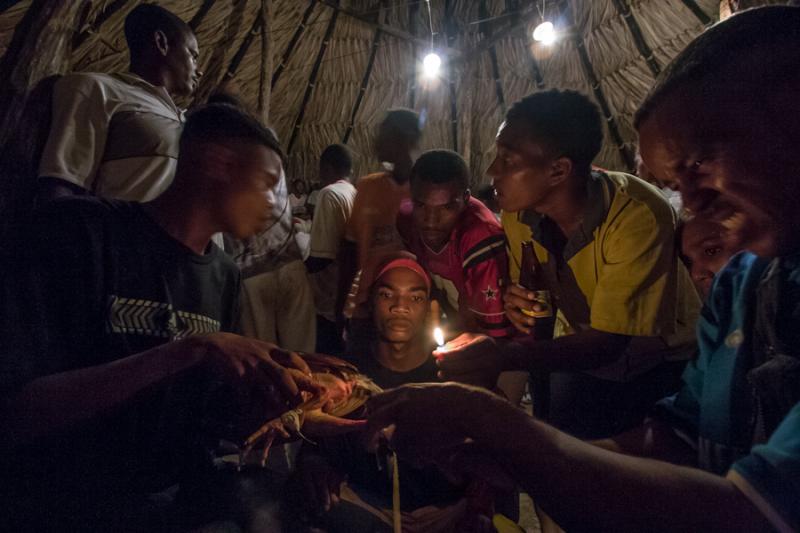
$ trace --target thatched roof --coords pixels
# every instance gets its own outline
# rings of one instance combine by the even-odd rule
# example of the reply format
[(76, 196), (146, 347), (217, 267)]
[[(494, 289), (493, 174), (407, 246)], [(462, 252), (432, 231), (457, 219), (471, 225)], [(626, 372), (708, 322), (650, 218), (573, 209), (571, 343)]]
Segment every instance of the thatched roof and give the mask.
[[(329, 143), (347, 141), (358, 155), (357, 172), (362, 174), (376, 167), (369, 146), (376, 124), (387, 108), (406, 105), (426, 114), (424, 147), (456, 148), (469, 161), (476, 183), (481, 181), (492, 154), (493, 139), (506, 106), (530, 92), (548, 88), (570, 88), (589, 94), (607, 114), (606, 142), (596, 163), (607, 168), (626, 169), (634, 148), (633, 113), (653, 81), (655, 74), (719, 13), (719, 0), (547, 0), (545, 9), (562, 35), (552, 47), (533, 46), (530, 31), (541, 20), (537, 9), (542, 0), (430, 0), (435, 47), (444, 58), (444, 78), (437, 83), (422, 83), (416, 74), (431, 38), (424, 0), (163, 0), (159, 3), (194, 25), (200, 45), (204, 77), (195, 100), (202, 101), (228, 77), (237, 84), (245, 101), (256, 109), (260, 93), (267, 94), (272, 81), (268, 118), (289, 150), (289, 175), (314, 180), (319, 152)], [(70, 67), (79, 71), (124, 71), (128, 58), (122, 30), (123, 19), (139, 0), (96, 0), (90, 3), (76, 29)], [(31, 0), (0, 0), (0, 54), (4, 53)], [(268, 10), (266, 41), (262, 41), (261, 8)]]

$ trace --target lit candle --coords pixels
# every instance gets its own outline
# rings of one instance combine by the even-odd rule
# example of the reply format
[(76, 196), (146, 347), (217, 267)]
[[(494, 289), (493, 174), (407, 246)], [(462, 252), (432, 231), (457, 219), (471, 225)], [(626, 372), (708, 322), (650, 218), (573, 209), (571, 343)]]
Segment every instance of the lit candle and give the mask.
[(431, 322), (434, 327), (433, 332), (434, 339), (438, 347), (442, 348), (445, 344), (443, 332), (440, 326), (440, 307), (438, 301), (432, 299), (430, 308), (431, 316)]
[(433, 335), (438, 347), (440, 348), (444, 347), (445, 342), (444, 341), (444, 336), (441, 328), (440, 327), (436, 327), (435, 329), (434, 327)]

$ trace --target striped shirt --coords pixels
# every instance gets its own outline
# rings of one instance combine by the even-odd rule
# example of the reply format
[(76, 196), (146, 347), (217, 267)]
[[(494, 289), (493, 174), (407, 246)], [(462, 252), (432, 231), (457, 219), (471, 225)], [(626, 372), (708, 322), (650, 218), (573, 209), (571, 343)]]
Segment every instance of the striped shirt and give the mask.
[(164, 87), (154, 86), (133, 73), (106, 74), (98, 73), (72, 73), (61, 78), (54, 87), (52, 123), (49, 136), (40, 163), (39, 176), (58, 178), (79, 186), (100, 197), (142, 202), (154, 199), (166, 190), (174, 177), (183, 123), (183, 112), (173, 101)]

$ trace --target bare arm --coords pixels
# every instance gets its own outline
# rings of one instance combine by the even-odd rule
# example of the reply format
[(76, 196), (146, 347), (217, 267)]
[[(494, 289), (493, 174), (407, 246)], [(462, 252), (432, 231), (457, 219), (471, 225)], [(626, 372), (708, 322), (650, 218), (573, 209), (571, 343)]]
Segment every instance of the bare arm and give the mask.
[[(296, 355), (281, 351), (273, 345), (227, 333), (216, 333), (207, 336), (193, 337), (159, 346), (146, 351), (105, 364), (40, 377), (31, 381), (0, 406), (0, 421), (12, 446), (22, 445), (43, 435), (54, 434), (107, 413), (131, 400), (145, 389), (158, 384), (198, 364), (209, 364), (224, 378), (233, 384), (255, 386), (264, 391), (275, 389), (277, 397), (273, 399), (280, 407), (301, 403), (300, 389), (320, 393), (320, 389), (311, 382), (307, 365)], [(279, 359), (283, 366), (273, 359)]]
[(444, 349), (435, 352), (443, 378), (466, 383), (479, 384), (485, 383), (487, 378), (506, 370), (549, 371), (570, 371), (595, 369), (611, 363), (623, 353), (631, 337), (590, 329), (585, 331), (551, 340), (536, 341), (532, 339), (491, 341), (488, 337), (464, 334), (449, 342)]
[(499, 350), (508, 352), (508, 357), (514, 367), (523, 370), (547, 370), (551, 371), (574, 370), (590, 370), (610, 364), (620, 356), (626, 348), (630, 340), (628, 336), (614, 334), (592, 329), (550, 340), (535, 341), (531, 339), (516, 341), (498, 345)]
[[(0, 414), (0, 420), (6, 421), (6, 429), (11, 433), (13, 445), (21, 445), (47, 434), (54, 434), (102, 415), (125, 403), (148, 387), (175, 375), (197, 363), (203, 355), (200, 343), (189, 340), (159, 346), (144, 352), (105, 364), (41, 377), (30, 382), (8, 401)], [(174, 357), (178, 353), (182, 353), (183, 357)]]
[(658, 419), (649, 418), (642, 425), (610, 438), (600, 440), (590, 441), (594, 445), (607, 450), (634, 456), (645, 457), (662, 460), (674, 464), (680, 464), (690, 466), (695, 466), (697, 461), (697, 452), (689, 443), (678, 437), (672, 428)]
[(381, 428), (394, 424), (390, 442), (399, 453), (408, 453), (420, 457), (445, 457), (467, 437), (497, 461), (567, 531), (761, 531), (770, 529), (767, 520), (733, 484), (725, 478), (696, 469), (609, 451), (569, 436), (531, 417), (495, 396), (479, 389), (448, 383), (404, 386), (374, 397), (368, 404), (370, 433), (378, 435)]
[(633, 457), (605, 450), (573, 438), (531, 418), (519, 416), (514, 425), (520, 429), (518, 435), (506, 439), (491, 438), (492, 447), (531, 496), (567, 531), (771, 531), (766, 519), (729, 480), (700, 470), (649, 459)]

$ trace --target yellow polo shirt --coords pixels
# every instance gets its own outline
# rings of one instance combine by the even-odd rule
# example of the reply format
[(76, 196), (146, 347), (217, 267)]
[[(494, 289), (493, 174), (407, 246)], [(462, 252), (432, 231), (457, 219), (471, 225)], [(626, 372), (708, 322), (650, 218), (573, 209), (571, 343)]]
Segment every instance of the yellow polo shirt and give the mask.
[[(616, 381), (625, 381), (653, 368), (662, 361), (688, 359), (694, 354), (696, 344), (694, 328), (701, 304), (687, 271), (678, 256), (675, 240), (676, 214), (657, 189), (631, 175), (614, 172), (595, 172), (587, 186), (589, 200), (581, 227), (566, 243), (558, 243), (552, 221), (531, 211), (501, 214), (508, 245), (510, 274), (513, 281), (519, 280), (522, 242), (533, 240), (535, 253), (547, 270), (549, 261), (554, 260), (559, 267), (558, 280), (570, 278), (573, 288), (576, 284), (579, 291), (554, 291), (554, 296), (584, 298), (586, 302), (577, 302), (578, 306), (588, 306), (587, 324), (570, 324), (565, 313), (559, 312), (559, 318), (566, 326), (557, 328), (557, 336), (589, 328), (633, 337), (625, 354), (609, 366), (587, 372), (595, 376)], [(560, 308), (572, 307), (556, 301)], [(560, 260), (555, 256), (560, 249)]]

